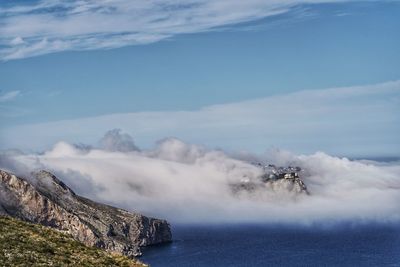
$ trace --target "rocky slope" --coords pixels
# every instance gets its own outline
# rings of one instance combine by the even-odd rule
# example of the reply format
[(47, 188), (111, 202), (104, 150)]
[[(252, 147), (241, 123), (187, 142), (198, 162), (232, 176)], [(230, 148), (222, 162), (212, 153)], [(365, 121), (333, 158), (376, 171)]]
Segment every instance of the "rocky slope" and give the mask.
[(125, 256), (112, 254), (95, 247), (89, 247), (75, 240), (70, 236), (53, 229), (36, 224), (30, 223), (4, 216), (0, 216), (0, 266), (26, 266), (29, 262), (29, 266), (89, 266), (104, 267), (108, 266), (141, 267), (148, 266), (133, 259), (130, 259)]
[(155, 219), (92, 201), (77, 195), (62, 182), (49, 172), (43, 171), (34, 174), (27, 180), (7, 172), (0, 170), (0, 213), (59, 229), (70, 234), (77, 240), (89, 246), (96, 246), (113, 252), (117, 252), (127, 256), (141, 256), (140, 247), (171, 241), (171, 233), (169, 224), (164, 220)]

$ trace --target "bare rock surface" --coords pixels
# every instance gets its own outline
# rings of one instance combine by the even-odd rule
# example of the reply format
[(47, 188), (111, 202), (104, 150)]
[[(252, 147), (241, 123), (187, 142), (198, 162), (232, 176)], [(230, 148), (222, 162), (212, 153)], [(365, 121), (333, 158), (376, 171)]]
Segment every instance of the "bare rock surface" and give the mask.
[(140, 247), (172, 241), (170, 226), (167, 221), (148, 217), (121, 209), (98, 203), (77, 195), (66, 185), (49, 172), (43, 171), (35, 173), (27, 180), (0, 169), (0, 214), (4, 214), (58, 229), (69, 233), (76, 239), (89, 246), (94, 246), (133, 257), (141, 255)]
[(300, 177), (302, 170), (300, 167), (286, 166), (288, 167), (278, 167), (274, 165), (264, 165), (260, 163), (256, 162), (251, 164), (263, 169), (263, 173), (262, 175), (253, 180), (245, 178), (238, 183), (231, 184), (231, 188), (234, 194), (238, 194), (236, 193), (246, 192), (250, 193), (258, 191), (265, 191), (267, 190), (271, 192), (282, 193), (290, 193), (294, 195), (308, 195), (310, 194), (305, 183)]

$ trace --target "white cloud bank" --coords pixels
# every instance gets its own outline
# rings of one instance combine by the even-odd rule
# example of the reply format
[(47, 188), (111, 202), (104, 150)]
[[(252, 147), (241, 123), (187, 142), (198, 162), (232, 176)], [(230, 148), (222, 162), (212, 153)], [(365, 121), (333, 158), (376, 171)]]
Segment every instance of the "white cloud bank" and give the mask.
[[(150, 215), (169, 219), (172, 223), (181, 222), (252, 222), (305, 224), (316, 223), (333, 224), (341, 222), (354, 222), (358, 223), (375, 222), (400, 222), (400, 163), (381, 163), (370, 161), (351, 161), (345, 158), (336, 158), (320, 152), (310, 155), (295, 155), (288, 152), (276, 151), (261, 156), (253, 155), (241, 156), (242, 160), (222, 152), (184, 143), (176, 139), (164, 139), (153, 150), (123, 152), (118, 151), (121, 147), (117, 145), (112, 152), (100, 149), (81, 149), (64, 142), (58, 143), (50, 150), (42, 154), (23, 155), (16, 153), (0, 157), (0, 167), (22, 172), (24, 167), (28, 169), (47, 169), (52, 171), (77, 192), (93, 199)], [(261, 190), (254, 194), (243, 194), (239, 196), (232, 194), (229, 184), (239, 181), (244, 178), (254, 179), (262, 173), (261, 169), (242, 159), (250, 157), (281, 165), (297, 165), (306, 170), (302, 178), (307, 185), (311, 195), (296, 196), (284, 191)]]
[(349, 2), (355, 2), (359, 0), (229, 0), (149, 0), (116, 0), (112, 1), (106, 0), (38, 0), (31, 3), (12, 3), (0, 5), (0, 59), (7, 60), (29, 57), (50, 53), (71, 50), (86, 50), (115, 48), (130, 45), (153, 43), (179, 34), (209, 31), (218, 27), (256, 20), (270, 16), (285, 13), (297, 6), (303, 4)]
[(400, 149), (398, 134), (400, 130), (400, 80), (375, 85), (302, 91), (283, 95), (272, 96), (260, 99), (228, 104), (215, 105), (192, 111), (140, 112), (108, 115), (28, 125), (22, 125), (0, 129), (0, 149), (15, 148), (26, 150), (38, 150), (47, 149), (60, 140), (75, 143), (81, 142), (92, 144), (93, 140), (99, 140), (104, 132), (110, 129), (119, 128), (133, 135), (140, 147), (149, 148), (154, 142), (167, 136), (174, 136), (192, 143), (205, 144), (210, 147), (218, 147), (228, 150), (245, 150), (259, 152), (271, 147), (278, 147), (301, 153), (311, 153), (321, 150), (333, 155), (362, 156), (398, 156)]

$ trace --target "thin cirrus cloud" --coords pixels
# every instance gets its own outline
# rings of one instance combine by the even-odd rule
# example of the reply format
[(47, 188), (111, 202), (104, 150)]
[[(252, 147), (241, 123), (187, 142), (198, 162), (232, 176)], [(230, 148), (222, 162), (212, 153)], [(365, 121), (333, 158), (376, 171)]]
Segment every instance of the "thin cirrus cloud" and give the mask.
[(21, 94), (22, 93), (18, 90), (14, 90), (16, 91), (11, 91), (1, 94), (0, 92), (0, 103), (8, 102), (13, 100)]
[(17, 90), (13, 90), (15, 91), (1, 92), (0, 90), (0, 118), (18, 116), (25, 113), (25, 109), (21, 108), (16, 108), (18, 107), (13, 106), (13, 101), (18, 97), (21, 95), (21, 91)]
[(228, 1), (192, 0), (155, 0), (151, 1), (141, 0), (136, 1), (124, 0), (111, 1), (103, 0), (68, 1), (64, 0), (40, 0), (32, 4), (11, 4), (0, 6), (0, 60), (7, 60), (17, 59), (70, 50), (83, 50), (108, 49), (132, 45), (152, 43), (184, 33), (192, 33), (208, 31), (220, 27), (259, 19), (288, 12), (298, 5), (320, 3), (350, 2), (355, 0), (252, 0), (245, 1), (239, 0)]
[(233, 150), (243, 150), (259, 152), (271, 147), (278, 147), (302, 153), (311, 153), (319, 150), (338, 155), (371, 156), (397, 156), (400, 149), (398, 138), (400, 119), (400, 80), (380, 84), (316, 90), (308, 90), (247, 101), (209, 106), (194, 111), (167, 111), (123, 113), (25, 125), (11, 126), (0, 130), (0, 149), (15, 148), (26, 150), (40, 150), (48, 148), (60, 140), (74, 143), (79, 142), (93, 144), (93, 140), (98, 140), (105, 131), (115, 128), (119, 128), (133, 135), (139, 146), (149, 147), (157, 140), (170, 136), (177, 137), (186, 141)]

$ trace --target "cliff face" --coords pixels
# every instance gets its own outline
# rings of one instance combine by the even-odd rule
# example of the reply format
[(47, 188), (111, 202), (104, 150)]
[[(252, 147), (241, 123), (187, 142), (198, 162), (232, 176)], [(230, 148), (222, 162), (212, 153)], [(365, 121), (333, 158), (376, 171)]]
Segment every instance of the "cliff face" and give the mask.
[(137, 256), (141, 254), (139, 247), (171, 241), (171, 233), (169, 224), (164, 220), (155, 219), (92, 201), (77, 195), (61, 181), (47, 171), (41, 171), (33, 175), (31, 184), (26, 180), (4, 171), (0, 170), (0, 214), (5, 214), (25, 220), (56, 228), (69, 233), (76, 239), (87, 245), (103, 248), (109, 251), (117, 252), (129, 256)]

